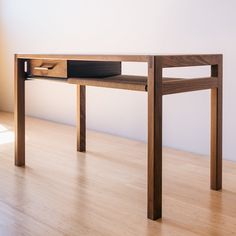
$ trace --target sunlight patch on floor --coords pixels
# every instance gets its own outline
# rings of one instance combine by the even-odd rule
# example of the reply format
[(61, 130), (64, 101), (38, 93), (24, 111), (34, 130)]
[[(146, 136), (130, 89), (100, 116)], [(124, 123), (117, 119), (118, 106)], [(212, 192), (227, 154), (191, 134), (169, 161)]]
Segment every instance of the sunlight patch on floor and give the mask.
[(5, 126), (1, 125), (0, 126), (0, 132), (8, 131), (8, 130)]
[(5, 126), (1, 125), (0, 126), (0, 145), (3, 144), (11, 143), (14, 142), (14, 133), (13, 131), (9, 131)]

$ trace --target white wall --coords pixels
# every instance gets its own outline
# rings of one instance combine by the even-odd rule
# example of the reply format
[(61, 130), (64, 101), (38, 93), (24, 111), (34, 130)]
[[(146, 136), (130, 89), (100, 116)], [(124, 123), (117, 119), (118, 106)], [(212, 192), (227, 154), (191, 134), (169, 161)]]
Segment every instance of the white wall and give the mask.
[[(236, 131), (236, 112), (234, 102), (236, 97), (235, 88), (236, 82), (235, 77), (236, 31), (236, 16), (235, 12), (236, 4), (234, 0), (223, 1), (219, 0), (161, 0), (99, 0), (43, 0), (39, 1), (25, 0), (0, 0), (0, 61), (0, 110), (12, 111), (13, 105), (13, 53), (60, 53), (125, 54), (192, 53), (224, 53), (224, 158), (236, 160), (236, 152), (234, 143)], [(147, 98), (145, 93), (134, 92), (96, 88), (88, 88), (87, 103), (87, 112), (88, 128), (99, 130), (141, 140), (146, 140), (147, 117), (146, 106)], [(182, 149), (205, 154), (209, 154), (209, 91), (169, 96), (164, 98), (164, 144), (170, 146)], [(35, 81), (27, 83), (27, 113), (34, 116), (70, 124), (75, 124), (75, 88), (71, 85), (50, 82)], [(124, 71), (129, 73), (146, 74), (145, 65), (136, 65), (126, 66)], [(205, 69), (198, 72), (205, 73)]]

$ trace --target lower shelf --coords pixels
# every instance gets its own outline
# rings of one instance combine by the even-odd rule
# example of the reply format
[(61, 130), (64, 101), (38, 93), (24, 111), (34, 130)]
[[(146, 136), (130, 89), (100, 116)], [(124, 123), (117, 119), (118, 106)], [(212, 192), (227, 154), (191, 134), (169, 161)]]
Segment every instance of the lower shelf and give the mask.
[(139, 91), (147, 91), (147, 77), (145, 76), (136, 76), (122, 75), (118, 75), (120, 76), (116, 76), (101, 78), (68, 78), (68, 82), (72, 84), (76, 84), (89, 86), (106, 87), (119, 89), (123, 89)]
[[(107, 87), (111, 88), (122, 89), (138, 91), (146, 91), (148, 90), (147, 81), (147, 76), (140, 76), (122, 75), (118, 75), (120, 76), (116, 76), (101, 78), (68, 78), (68, 82), (72, 84), (77, 84), (87, 86)], [(183, 79), (173, 78), (163, 78), (163, 84), (178, 81)]]
[[(117, 75), (119, 76), (115, 76), (100, 78), (73, 78), (63, 79), (59, 78), (37, 77), (34, 79), (44, 79), (52, 81), (63, 82), (80, 85), (86, 86), (105, 87), (109, 88), (122, 89), (138, 91), (148, 91), (147, 78), (146, 76)], [(218, 81), (216, 77), (196, 78), (191, 79), (175, 78), (168, 78), (164, 77), (162, 85), (162, 94), (164, 95), (178, 93), (194, 91), (214, 88), (218, 86)]]

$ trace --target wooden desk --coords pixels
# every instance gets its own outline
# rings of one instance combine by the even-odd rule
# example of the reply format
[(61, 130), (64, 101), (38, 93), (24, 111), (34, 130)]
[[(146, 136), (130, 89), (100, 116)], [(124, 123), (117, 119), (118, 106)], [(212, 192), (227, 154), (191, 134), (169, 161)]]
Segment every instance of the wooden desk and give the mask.
[[(86, 113), (85, 100), (86, 86), (95, 86), (124, 89), (148, 92), (148, 191), (148, 202), (147, 206), (148, 218), (154, 220), (162, 217), (162, 212), (162, 95), (171, 94), (200, 90), (211, 89), (211, 164), (210, 171), (211, 189), (219, 191), (222, 187), (222, 55), (118, 55), (24, 55), (20, 55), (15, 55), (15, 130), (16, 134), (15, 145), (15, 165), (20, 166), (25, 166), (25, 82), (29, 76), (27, 68), (33, 63), (33, 60), (55, 60), (59, 62), (66, 63), (72, 61), (87, 61), (132, 62), (146, 62), (148, 66), (148, 76), (130, 76), (122, 75), (103, 78), (72, 78), (68, 77), (69, 72), (65, 69), (58, 74), (63, 73), (65, 82), (77, 84), (77, 150), (83, 153), (86, 149)], [(202, 66), (207, 65), (211, 66), (211, 76), (204, 78), (182, 79), (184, 78), (165, 78), (162, 76), (163, 68), (177, 67)]]

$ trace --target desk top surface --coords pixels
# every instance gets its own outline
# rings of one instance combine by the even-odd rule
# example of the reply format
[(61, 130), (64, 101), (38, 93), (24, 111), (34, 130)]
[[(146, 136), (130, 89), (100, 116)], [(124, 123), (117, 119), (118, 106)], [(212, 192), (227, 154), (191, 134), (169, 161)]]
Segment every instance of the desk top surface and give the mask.
[(151, 58), (156, 57), (161, 57), (170, 58), (174, 57), (183, 58), (189, 58), (191, 57), (197, 59), (205, 59), (214, 58), (220, 56), (220, 54), (205, 54), (185, 55), (160, 55), (162, 54), (156, 55), (108, 55), (110, 54), (104, 55), (95, 55), (89, 54), (85, 55), (75, 54), (15, 54), (15, 57), (19, 59), (45, 59), (66, 60), (89, 60), (110, 61), (117, 61), (144, 62), (148, 62)]

